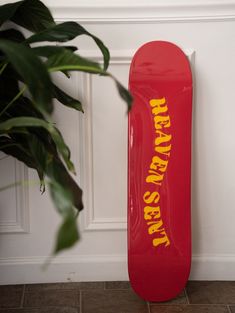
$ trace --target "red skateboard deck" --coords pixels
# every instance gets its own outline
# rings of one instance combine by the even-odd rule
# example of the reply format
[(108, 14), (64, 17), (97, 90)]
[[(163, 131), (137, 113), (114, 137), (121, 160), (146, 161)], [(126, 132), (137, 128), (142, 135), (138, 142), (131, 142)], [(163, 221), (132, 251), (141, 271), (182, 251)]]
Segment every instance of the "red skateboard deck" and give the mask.
[(177, 296), (183, 289), (188, 279), (191, 262), (191, 223), (190, 219), (191, 185), (191, 126), (192, 104), (192, 77), (188, 59), (179, 47), (171, 43), (163, 41), (153, 41), (144, 45), (136, 52), (131, 64), (129, 80), (129, 88), (134, 98), (133, 107), (129, 114), (128, 124), (129, 128), (128, 133), (128, 268), (130, 281), (133, 288), (139, 296), (148, 301), (166, 301)]

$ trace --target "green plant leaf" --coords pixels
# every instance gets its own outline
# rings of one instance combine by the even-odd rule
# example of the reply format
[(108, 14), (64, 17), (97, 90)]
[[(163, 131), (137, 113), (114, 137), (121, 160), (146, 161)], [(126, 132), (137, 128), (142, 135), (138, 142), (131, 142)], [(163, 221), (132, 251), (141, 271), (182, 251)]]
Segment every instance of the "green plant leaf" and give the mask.
[(70, 193), (71, 197), (72, 205), (74, 207), (79, 211), (83, 210), (82, 195), (82, 191), (81, 189), (74, 180), (69, 174), (66, 169), (62, 162), (58, 158), (54, 158), (52, 161), (47, 164), (46, 172), (48, 177), (55, 183), (55, 182), (68, 189)]
[(37, 0), (23, 0), (25, 1), (20, 1), (13, 3), (7, 4), (0, 6), (0, 27), (5, 21), (11, 20), (17, 24), (33, 32), (41, 31), (55, 24), (54, 20), (49, 10), (41, 1)]
[(100, 67), (98, 63), (89, 60), (81, 57), (79, 55), (75, 54), (68, 50), (65, 50), (49, 58), (46, 64), (50, 72), (65, 70), (66, 71), (81, 71), (88, 72), (94, 74), (98, 74), (111, 77), (114, 81), (117, 87), (120, 97), (126, 102), (128, 106), (128, 111), (131, 107), (132, 101), (132, 97), (129, 92), (114, 76), (107, 72), (103, 71)]
[(38, 165), (38, 169), (39, 168), (41, 172), (45, 172), (48, 160), (50, 156), (49, 155), (46, 151), (44, 145), (44, 144), (36, 134), (29, 134), (27, 137), (28, 144), (30, 151), (31, 154)]
[(59, 229), (57, 235), (56, 246), (55, 244), (54, 254), (55, 254), (74, 245), (78, 240), (79, 238), (78, 227), (77, 229), (76, 219), (73, 213), (72, 208), (71, 211), (70, 215), (66, 216), (63, 221), (62, 224)]
[(24, 85), (20, 91), (15, 95), (13, 99), (11, 99), (11, 101), (7, 103), (7, 104), (0, 112), (0, 118), (9, 108), (10, 107), (20, 98), (25, 91), (26, 90), (26, 86)]
[(19, 2), (11, 3), (0, 6), (0, 26), (5, 22), (11, 19), (14, 15), (19, 7), (22, 5), (23, 1), (17, 1)]
[(18, 142), (16, 142), (10, 138), (5, 136), (0, 136), (0, 150), (4, 152), (5, 154), (10, 155), (21, 161), (27, 165), (28, 167), (36, 169), (37, 167), (33, 159), (30, 155), (31, 154), (27, 152), (25, 148), (21, 146)]
[(27, 166), (36, 170), (38, 174), (41, 183), (41, 187), (40, 188), (43, 193), (45, 191), (44, 176), (43, 172), (40, 167), (35, 161), (35, 160), (28, 149), (25, 145), (25, 141), (23, 146), (18, 139), (16, 142), (14, 139), (4, 136), (0, 136), (0, 151), (3, 151), (4, 153), (13, 157), (24, 163)]
[(56, 145), (57, 148), (59, 153), (60, 153), (64, 160), (69, 170), (73, 172), (75, 175), (75, 169), (73, 164), (70, 159), (70, 151), (68, 147), (65, 143), (63, 139), (62, 135), (59, 131), (59, 130), (54, 127), (50, 129), (50, 133), (53, 140)]
[[(37, 133), (30, 134), (26, 140), (29, 146), (30, 152), (38, 166), (47, 176), (53, 184), (59, 184), (62, 188), (66, 189), (70, 196), (69, 197), (70, 200), (69, 207), (75, 207), (79, 211), (83, 209), (82, 196), (82, 191), (75, 181), (69, 174), (58, 156), (56, 149), (53, 149), (51, 142), (50, 136), (40, 136), (41, 132)], [(58, 202), (57, 206), (58, 211), (62, 214), (59, 203)], [(62, 199), (60, 202), (63, 203)], [(66, 214), (66, 211), (63, 213)]]
[(65, 23), (58, 24), (45, 30), (33, 35), (26, 40), (27, 43), (32, 43), (44, 41), (63, 42), (65, 42), (73, 39), (78, 36), (82, 35), (86, 35), (92, 38), (95, 42), (101, 51), (103, 55), (104, 61), (104, 69), (105, 71), (108, 67), (110, 58), (109, 50), (107, 48), (100, 39), (90, 33), (84, 28), (82, 26), (75, 22), (63, 22)]
[(52, 181), (50, 184), (50, 190), (51, 196), (59, 212), (63, 217), (63, 221), (58, 231), (57, 235), (57, 239), (54, 251), (54, 255), (55, 254), (62, 250), (66, 249), (72, 246), (76, 243), (79, 238), (78, 228), (77, 226), (75, 213), (73, 209), (74, 205), (73, 204), (73, 196), (68, 186), (64, 184), (58, 184), (57, 181)]
[(72, 194), (68, 188), (68, 187), (57, 183), (56, 180), (52, 180), (52, 181), (50, 184), (50, 192), (53, 200), (56, 205), (58, 211), (62, 216), (66, 217), (70, 212), (73, 207), (73, 198)]
[[(73, 52), (77, 50), (77, 47), (73, 46), (40, 46), (42, 47), (38, 47), (32, 48), (35, 53), (39, 56), (45, 57), (48, 58), (54, 55), (55, 54), (63, 52), (64, 49), (67, 49)], [(68, 72), (66, 71), (60, 71), (68, 78), (70, 78), (70, 76)]]
[(16, 43), (6, 40), (0, 40), (0, 50), (3, 51), (7, 58), (14, 68), (23, 79), (28, 86), (34, 101), (42, 113), (51, 113), (53, 109), (52, 102), (51, 103), (52, 95), (52, 84), (48, 73), (45, 67), (38, 57), (31, 51), (31, 49), (21, 44)]
[(73, 46), (52, 46), (47, 45), (49, 46), (43, 46), (32, 48), (32, 51), (39, 56), (45, 57), (48, 58), (56, 54), (60, 53), (64, 51), (64, 49), (67, 49), (73, 52), (77, 50), (77, 47)]
[(89, 60), (81, 57), (79, 55), (75, 54), (70, 51), (65, 49), (60, 53), (56, 54), (49, 58), (46, 64), (47, 67), (50, 72), (63, 71), (82, 71), (96, 74), (100, 74), (107, 75), (107, 73), (103, 71), (98, 63)]
[(14, 29), (8, 29), (6, 30), (0, 31), (0, 38), (3, 39), (11, 40), (15, 42), (19, 42), (19, 43), (24, 41), (25, 39), (24, 35), (18, 30)]
[(130, 110), (132, 106), (132, 102), (133, 100), (132, 96), (128, 90), (119, 82), (115, 79), (114, 79), (120, 96), (127, 104), (128, 106), (128, 111)]
[(1, 101), (0, 105), (1, 109), (6, 106), (8, 102), (19, 92), (19, 88), (17, 78), (16, 80), (17, 73), (13, 70), (10, 68), (9, 64), (8, 64), (0, 76), (0, 97)]
[(4, 122), (0, 123), (0, 134), (3, 133), (3, 134), (8, 132), (7, 131), (15, 128), (30, 127), (41, 127), (48, 131), (50, 134), (59, 152), (63, 158), (69, 170), (70, 170), (74, 172), (74, 166), (70, 159), (70, 153), (69, 149), (65, 143), (62, 136), (58, 130), (51, 124), (43, 120), (37, 118), (29, 117), (15, 117), (17, 118), (12, 118), (7, 120)]
[(16, 117), (26, 116), (29, 117), (34, 117), (38, 118), (43, 119), (43, 115), (37, 109), (34, 105), (30, 99), (24, 96), (22, 96), (17, 99), (17, 101), (7, 110), (8, 114), (7, 118)]
[(37, 0), (26, 0), (22, 2), (22, 3), (17, 9), (17, 10), (13, 16), (12, 16), (11, 20), (17, 24), (33, 32), (38, 32), (50, 27), (55, 24), (55, 22), (48, 8), (41, 1)]
[(67, 94), (59, 88), (54, 84), (53, 87), (54, 87), (53, 92), (53, 97), (57, 99), (57, 100), (63, 104), (68, 107), (73, 108), (79, 111), (84, 112), (82, 108), (82, 105), (80, 101), (71, 97), (71, 96)]

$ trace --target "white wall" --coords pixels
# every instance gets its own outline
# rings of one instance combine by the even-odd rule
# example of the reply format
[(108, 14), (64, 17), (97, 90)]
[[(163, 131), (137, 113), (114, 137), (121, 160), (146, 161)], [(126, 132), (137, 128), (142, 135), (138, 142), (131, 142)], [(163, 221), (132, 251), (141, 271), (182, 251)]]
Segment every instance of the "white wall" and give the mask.
[[(119, 1), (115, 2), (90, 0), (74, 1), (70, 0), (64, 1), (47, 0), (59, 22), (66, 20), (79, 20), (87, 29), (101, 37), (110, 49), (112, 58), (110, 70), (127, 86), (129, 65), (134, 52), (144, 43), (151, 40), (168, 40), (174, 42), (187, 51), (194, 51), (195, 92), (193, 138), (192, 203), (193, 247), (192, 279), (235, 279), (235, 196), (235, 167), (233, 166), (235, 158), (235, 125), (234, 121), (235, 111), (235, 1), (178, 1)], [(81, 217), (82, 240), (76, 247), (58, 256), (46, 272), (42, 272), (41, 265), (52, 250), (54, 236), (59, 220), (50, 200), (46, 195), (41, 196), (36, 184), (10, 189), (1, 194), (0, 203), (0, 283), (50, 282), (54, 281), (127, 280), (126, 210), (127, 150), (127, 120), (125, 104), (120, 100), (112, 82), (106, 78), (88, 76), (81, 74), (74, 76), (69, 82), (57, 77), (67, 90), (83, 99), (86, 113), (82, 115), (63, 109), (60, 105), (55, 115), (59, 126), (65, 133), (67, 141), (72, 148), (73, 159), (79, 171), (78, 179), (84, 188), (85, 209)], [(9, 158), (5, 158), (0, 161), (1, 179), (0, 185), (20, 179), (28, 179), (34, 182), (36, 178), (35, 174)], [(74, 41), (80, 48), (81, 53), (100, 60), (101, 58), (94, 44), (85, 38), (79, 38)]]

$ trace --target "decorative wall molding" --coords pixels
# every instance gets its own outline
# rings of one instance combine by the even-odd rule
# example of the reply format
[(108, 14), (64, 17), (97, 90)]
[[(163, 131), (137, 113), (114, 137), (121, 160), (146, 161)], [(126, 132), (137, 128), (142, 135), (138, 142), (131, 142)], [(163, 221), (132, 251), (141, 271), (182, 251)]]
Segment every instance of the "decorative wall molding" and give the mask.
[(154, 1), (135, 1), (134, 3), (130, 1), (125, 2), (123, 1), (114, 3), (111, 1), (105, 0), (101, 3), (93, 1), (84, 2), (86, 1), (66, 1), (46, 0), (57, 20), (77, 20), (84, 23), (151, 23), (162, 22), (209, 21), (226, 21), (235, 20), (235, 1), (184, 1), (165, 2), (161, 1), (157, 3)]
[[(51, 263), (47, 271), (43, 270), (43, 265), (47, 258), (46, 256), (5, 258), (0, 259), (0, 285), (9, 284), (42, 283), (65, 282), (93, 281), (128, 280), (127, 255), (82, 255), (80, 256), (57, 256)], [(235, 280), (235, 255), (195, 255), (192, 259), (192, 265), (190, 279), (195, 280)]]
[[(111, 218), (107, 217), (103, 218), (95, 218), (94, 195), (94, 188), (93, 183), (94, 179), (93, 168), (93, 149), (92, 126), (92, 79), (90, 75), (84, 74), (83, 84), (84, 96), (84, 100), (87, 105), (85, 112), (85, 119), (84, 116), (81, 122), (83, 138), (83, 149), (84, 153), (81, 157), (83, 166), (82, 180), (84, 189), (84, 200), (86, 208), (86, 212), (84, 212), (84, 230), (125, 230), (127, 227), (127, 222), (126, 218)], [(112, 54), (113, 56), (110, 63), (112, 65), (129, 65), (131, 61), (132, 54), (130, 54), (130, 51), (124, 51), (120, 52), (114, 51)], [(94, 51), (83, 51), (83, 56), (89, 57), (98, 62), (102, 62), (102, 58), (100, 55), (94, 54)]]
[(16, 219), (12, 221), (8, 221), (0, 220), (0, 233), (25, 233), (29, 232), (29, 217), (28, 194), (28, 187), (26, 183), (24, 183), (28, 181), (28, 170), (24, 164), (14, 159), (15, 169), (15, 182), (23, 182), (15, 186), (16, 204), (15, 208), (16, 212)]
[[(95, 218), (94, 193), (94, 187), (93, 183), (94, 179), (93, 166), (93, 149), (92, 126), (92, 105), (91, 101), (92, 97), (92, 80), (90, 75), (84, 74), (84, 102), (87, 104), (84, 116), (80, 123), (81, 123), (82, 127), (81, 133), (83, 138), (81, 140), (83, 147), (83, 154), (81, 157), (83, 166), (82, 167), (81, 177), (82, 183), (84, 190), (84, 202), (87, 209), (83, 214), (84, 218), (84, 230), (119, 230), (126, 229), (126, 218)], [(96, 59), (100, 61), (100, 56)]]
[[(132, 59), (136, 51), (132, 50), (110, 50), (110, 65), (130, 65)], [(97, 62), (101, 62), (104, 60), (98, 50), (80, 50), (79, 53), (80, 54), (84, 57), (89, 58)], [(185, 54), (188, 58), (191, 64), (194, 64), (195, 60), (195, 50), (192, 48), (186, 48), (184, 49), (182, 48)], [(87, 82), (85, 82), (86, 86)]]
[[(110, 50), (110, 65), (130, 65), (131, 60), (134, 55), (135, 51), (133, 50)], [(82, 49), (78, 52), (84, 57), (89, 58), (97, 62), (103, 62), (103, 58), (100, 53), (99, 50), (82, 50)]]
[[(93, 175), (93, 156), (92, 119), (92, 79), (90, 75), (84, 75), (84, 79), (85, 101), (88, 105), (87, 105), (83, 128), (83, 132), (86, 144), (83, 149), (85, 153), (82, 158), (85, 162), (83, 167), (86, 172), (82, 175), (84, 179), (85, 199), (87, 209), (84, 213), (84, 220), (85, 230), (125, 230), (127, 227), (127, 219), (122, 217), (118, 218), (111, 218), (107, 217), (103, 218), (95, 218), (94, 196)], [(131, 61), (133, 55), (133, 51), (112, 51), (111, 53), (112, 57), (110, 63), (112, 65), (129, 65)], [(102, 62), (102, 56), (94, 54), (94, 51), (86, 51), (82, 54), (85, 56), (93, 59), (98, 62)]]
[[(83, 149), (82, 148), (83, 154), (81, 155), (82, 173), (82, 183), (84, 190), (84, 199), (86, 210), (83, 214), (84, 220), (84, 230), (94, 231), (101, 230), (127, 230), (127, 217), (113, 218), (106, 217), (102, 218), (95, 218), (94, 193), (94, 187), (93, 183), (94, 179), (93, 166), (93, 149), (92, 126), (92, 79), (90, 75), (83, 74), (83, 79), (84, 101), (87, 105), (85, 111), (86, 112), (80, 121), (82, 138), (80, 139), (82, 143)], [(127, 50), (122, 51), (111, 51), (111, 58), (110, 65), (124, 65), (129, 66), (135, 51)], [(98, 62), (102, 62), (102, 58), (99, 54), (94, 54), (94, 51), (83, 51), (82, 55)], [(192, 49), (185, 49), (184, 51), (192, 65), (194, 62), (195, 51)]]

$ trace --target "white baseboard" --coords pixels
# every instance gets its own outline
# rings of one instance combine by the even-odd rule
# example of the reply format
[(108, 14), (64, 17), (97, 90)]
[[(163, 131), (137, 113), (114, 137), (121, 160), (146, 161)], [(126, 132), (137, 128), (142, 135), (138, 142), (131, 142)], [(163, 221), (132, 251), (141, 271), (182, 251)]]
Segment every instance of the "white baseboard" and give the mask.
[(192, 259), (192, 264), (190, 276), (190, 280), (235, 280), (235, 255), (228, 254), (230, 255), (194, 255)]
[(61, 282), (101, 281), (128, 280), (127, 265), (126, 256), (95, 255), (81, 256), (59, 257), (55, 258), (45, 270), (42, 265), (45, 264), (46, 257), (11, 258), (4, 259), (0, 259), (0, 285), (7, 284), (19, 284), (38, 283)]
[[(46, 258), (42, 257), (12, 258), (0, 259), (0, 284), (18, 284), (39, 283), (62, 282), (93, 281), (116, 281), (128, 280), (127, 264), (127, 260), (125, 255), (112, 256), (108, 255), (95, 256), (89, 255), (91, 256), (81, 256), (59, 257), (53, 260), (49, 267), (45, 271), (43, 268)], [(190, 280), (235, 280), (235, 255), (196, 255), (198, 256), (193, 256)]]

